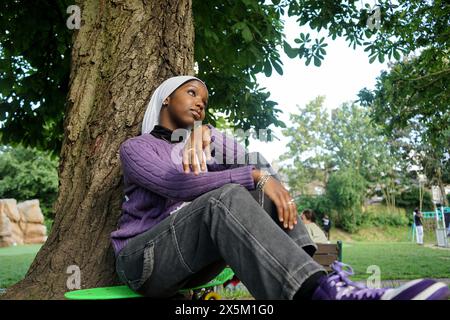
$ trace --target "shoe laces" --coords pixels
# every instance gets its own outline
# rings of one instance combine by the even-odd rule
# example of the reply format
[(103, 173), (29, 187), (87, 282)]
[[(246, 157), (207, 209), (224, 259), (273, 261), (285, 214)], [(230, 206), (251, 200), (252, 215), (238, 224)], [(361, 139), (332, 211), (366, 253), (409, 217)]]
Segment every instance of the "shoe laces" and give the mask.
[(339, 300), (345, 298), (367, 299), (380, 297), (387, 289), (375, 289), (369, 288), (361, 283), (354, 282), (349, 279), (349, 276), (355, 275), (351, 266), (335, 260), (331, 266), (333, 272), (328, 276), (327, 281), (331, 286), (335, 288), (336, 292), (336, 299)]

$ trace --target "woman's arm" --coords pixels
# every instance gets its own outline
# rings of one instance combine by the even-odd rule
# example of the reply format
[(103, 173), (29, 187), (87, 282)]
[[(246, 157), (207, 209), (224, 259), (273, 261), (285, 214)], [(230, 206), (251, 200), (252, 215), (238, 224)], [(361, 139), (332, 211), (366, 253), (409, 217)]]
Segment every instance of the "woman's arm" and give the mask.
[(244, 166), (227, 170), (214, 172), (203, 172), (195, 176), (193, 172), (187, 173), (184, 172), (181, 164), (177, 166), (171, 159), (162, 159), (157, 153), (151, 144), (138, 138), (132, 138), (121, 144), (120, 151), (120, 156), (122, 164), (123, 173), (127, 181), (141, 186), (158, 194), (164, 197), (182, 201), (190, 201), (203, 194), (209, 191), (220, 187), (228, 183), (237, 183), (252, 191), (255, 187), (255, 179), (259, 175), (254, 172), (255, 166)]
[(208, 170), (213, 171), (218, 171), (233, 168), (235, 168), (246, 165), (246, 152), (244, 147), (235, 139), (231, 137), (226, 134), (221, 132), (211, 125), (207, 124), (208, 128), (210, 128), (211, 134), (211, 143), (210, 148), (212, 155), (212, 161), (208, 165)]
[(217, 171), (250, 165), (254, 165), (258, 169), (269, 171), (273, 177), (280, 181), (281, 180), (279, 176), (271, 166), (269, 162), (265, 159), (261, 153), (257, 152), (247, 152), (243, 146), (235, 139), (221, 132), (212, 126), (212, 125), (207, 124), (211, 131), (211, 143), (212, 161), (208, 164), (208, 171)]

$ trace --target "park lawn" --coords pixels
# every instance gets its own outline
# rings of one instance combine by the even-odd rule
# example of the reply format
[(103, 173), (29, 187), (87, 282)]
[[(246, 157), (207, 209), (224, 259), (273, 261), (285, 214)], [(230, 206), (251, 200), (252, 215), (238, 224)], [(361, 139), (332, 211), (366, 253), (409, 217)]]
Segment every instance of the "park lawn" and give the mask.
[[(350, 278), (355, 281), (365, 282), (372, 273), (366, 273), (368, 266), (377, 265), (380, 267), (380, 272), (381, 280), (406, 280), (422, 278), (450, 278), (450, 249), (445, 249), (427, 246), (419, 246), (410, 242), (353, 242), (349, 243), (344, 242), (343, 247), (343, 262), (350, 265), (356, 274)], [(221, 292), (224, 297), (231, 300), (247, 298), (250, 296), (248, 292), (239, 292), (235, 293)]]
[[(352, 242), (401, 242), (408, 242), (412, 241), (412, 231), (411, 226), (392, 226), (387, 225), (375, 227), (376, 226), (362, 227), (355, 233), (350, 234), (340, 229), (332, 228), (331, 231), (331, 241), (336, 242), (337, 240), (341, 240), (345, 243)], [(432, 244), (436, 242), (435, 232), (431, 230), (424, 230), (424, 242), (427, 244)]]
[(0, 288), (6, 288), (12, 285), (22, 279), (25, 275), (28, 269), (36, 255), (42, 245), (40, 244), (33, 245), (25, 245), (13, 246), (5, 248), (0, 248)]
[[(422, 247), (412, 243), (400, 242), (344, 242), (343, 253), (343, 262), (352, 266), (356, 274), (352, 279), (356, 281), (364, 281), (370, 274), (366, 273), (367, 267), (371, 265), (376, 265), (380, 266), (381, 274), (381, 280), (390, 280), (411, 279), (427, 277), (436, 278), (450, 278), (450, 249), (443, 249), (426, 247)], [(0, 288), (7, 288), (23, 278), (41, 245), (23, 245), (19, 246), (6, 248), (0, 248)], [(226, 293), (223, 292), (226, 299), (241, 299), (250, 298), (249, 294), (244, 292)]]
[(379, 265), (381, 273), (381, 280), (389, 280), (412, 279), (428, 277), (433, 278), (450, 278), (450, 249), (445, 249), (427, 246), (420, 246), (409, 242), (358, 242), (344, 243), (343, 248), (343, 262), (352, 266), (355, 273), (353, 279), (358, 281), (367, 279), (372, 273), (366, 273), (368, 266), (373, 265)]

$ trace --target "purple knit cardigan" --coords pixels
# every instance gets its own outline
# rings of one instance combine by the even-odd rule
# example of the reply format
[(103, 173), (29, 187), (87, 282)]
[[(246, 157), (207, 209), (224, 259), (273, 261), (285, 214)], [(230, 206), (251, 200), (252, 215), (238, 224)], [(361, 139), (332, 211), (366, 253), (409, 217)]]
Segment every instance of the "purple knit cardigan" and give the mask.
[(204, 193), (222, 186), (228, 183), (237, 183), (252, 191), (255, 187), (252, 175), (253, 165), (230, 165), (230, 162), (237, 163), (241, 162), (246, 151), (236, 140), (210, 126), (211, 130), (211, 147), (214, 157), (207, 164), (208, 171), (195, 176), (193, 172), (187, 173), (183, 172), (181, 150), (184, 143), (170, 143), (162, 139), (157, 138), (150, 134), (145, 134), (128, 139), (120, 145), (120, 157), (124, 179), (124, 186), (125, 200), (122, 206), (122, 214), (118, 223), (118, 229), (111, 233), (112, 246), (116, 255), (124, 248), (129, 239), (150, 229), (166, 217), (186, 201), (191, 201)]

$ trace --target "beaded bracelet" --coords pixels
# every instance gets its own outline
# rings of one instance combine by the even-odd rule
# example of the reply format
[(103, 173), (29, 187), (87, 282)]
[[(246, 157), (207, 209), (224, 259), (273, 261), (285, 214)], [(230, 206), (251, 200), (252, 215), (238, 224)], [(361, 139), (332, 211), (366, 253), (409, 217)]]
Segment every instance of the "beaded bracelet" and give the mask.
[(259, 193), (259, 201), (260, 205), (264, 208), (264, 188), (266, 183), (271, 176), (272, 175), (268, 172), (267, 171), (263, 171), (262, 175), (257, 184), (256, 187), (260, 192)]

